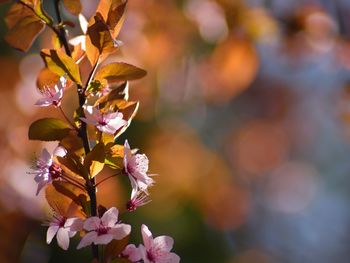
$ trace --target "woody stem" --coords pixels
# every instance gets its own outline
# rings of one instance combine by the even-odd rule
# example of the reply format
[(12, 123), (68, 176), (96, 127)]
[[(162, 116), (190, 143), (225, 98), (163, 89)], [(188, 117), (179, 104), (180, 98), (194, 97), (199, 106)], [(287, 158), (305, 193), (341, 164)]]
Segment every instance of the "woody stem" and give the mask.
[[(61, 42), (64, 47), (65, 51), (68, 56), (71, 56), (71, 52), (69, 48), (68, 42), (66, 37), (66, 33), (64, 29), (61, 25), (62, 21), (60, 12), (59, 5), (60, 0), (55, 0), (54, 5), (59, 29), (57, 35)], [(91, 208), (91, 216), (97, 216), (97, 202), (96, 195), (95, 178), (91, 178), (88, 183), (88, 193), (90, 198)], [(90, 147), (88, 138), (87, 133), (87, 127), (85, 122), (82, 122), (78, 132), (78, 135), (82, 140), (86, 156), (90, 151)], [(77, 84), (77, 89), (79, 100), (79, 106), (82, 116), (85, 117), (82, 109), (86, 99), (85, 94), (85, 90), (81, 85)], [(92, 250), (93, 258), (99, 260), (99, 253), (97, 245), (92, 244), (91, 246)]]

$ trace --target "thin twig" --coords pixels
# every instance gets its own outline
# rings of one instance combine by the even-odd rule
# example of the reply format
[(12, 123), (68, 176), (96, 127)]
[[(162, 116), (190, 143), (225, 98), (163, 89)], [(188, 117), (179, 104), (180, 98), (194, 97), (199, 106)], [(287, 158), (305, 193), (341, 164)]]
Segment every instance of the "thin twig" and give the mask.
[(114, 174), (103, 179), (94, 186), (96, 187), (100, 185), (100, 184), (106, 181), (111, 178), (115, 177), (122, 174), (120, 171), (119, 173), (115, 174)]
[(75, 125), (75, 124), (71, 122), (63, 110), (61, 106), (58, 107), (61, 113), (65, 119), (70, 125), (70, 127), (71, 125), (73, 129), (78, 130), (78, 129)]

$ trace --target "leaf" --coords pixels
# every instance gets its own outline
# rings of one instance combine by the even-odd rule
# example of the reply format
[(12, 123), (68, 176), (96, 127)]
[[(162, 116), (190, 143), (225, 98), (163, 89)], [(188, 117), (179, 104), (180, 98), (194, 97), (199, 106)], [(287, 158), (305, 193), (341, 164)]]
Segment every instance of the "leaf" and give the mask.
[(68, 11), (74, 15), (78, 16), (80, 12), (81, 14), (82, 9), (82, 6), (80, 0), (64, 0), (63, 2), (65, 7)]
[(59, 76), (47, 68), (43, 68), (39, 73), (37, 79), (36, 84), (39, 90), (40, 90), (46, 87), (55, 85), (59, 80)]
[(12, 6), (8, 12), (5, 17), (5, 21), (9, 31), (5, 37), (5, 39), (12, 47), (21, 51), (27, 51), (32, 45), (37, 36), (41, 33), (45, 26), (44, 22), (40, 18), (35, 15), (33, 11), (21, 4), (17, 3)]
[(129, 235), (120, 240), (113, 240), (109, 243), (106, 246), (104, 252), (105, 258), (107, 262), (111, 261), (112, 260), (118, 256), (124, 249), (127, 245), (129, 241)]
[(125, 146), (112, 143), (108, 143), (106, 146), (107, 151), (106, 149), (105, 164), (107, 165), (113, 169), (123, 169), (123, 163), (124, 151), (124, 147)]
[(43, 8), (43, 5), (42, 0), (21, 0), (20, 3), (24, 3), (24, 5), (26, 5), (28, 9), (32, 9), (30, 10), (35, 13), (35, 15), (39, 17), (41, 20), (47, 24), (52, 25), (53, 23), (53, 21), (51, 17), (47, 14)]
[(75, 156), (72, 154), (68, 154), (64, 157), (56, 157), (58, 162), (60, 165), (66, 176), (67, 176), (84, 184), (86, 182), (82, 182), (81, 179), (83, 178), (87, 180), (89, 179), (88, 176), (87, 171), (86, 171), (84, 166), (80, 163), (80, 161), (77, 156)]
[(70, 79), (75, 82), (81, 85), (82, 84), (81, 79), (79, 68), (79, 67), (72, 58), (65, 54), (63, 51), (59, 50), (49, 49), (43, 49), (40, 54), (44, 61), (47, 67), (53, 72), (60, 76), (67, 74)]
[(117, 49), (114, 45), (114, 41), (109, 30), (108, 26), (103, 22), (102, 18), (96, 15), (90, 19), (86, 37), (86, 54), (92, 66), (94, 66), (99, 60), (102, 61), (105, 57), (113, 52)]
[(87, 204), (88, 200), (88, 196), (86, 192), (79, 188), (73, 185), (63, 181), (55, 181), (46, 187), (45, 192), (45, 196), (50, 206), (57, 213), (63, 216), (70, 217), (76, 217), (85, 218), (86, 214), (84, 208)]
[(105, 102), (116, 100), (127, 100), (129, 96), (129, 88), (128, 82), (125, 82), (123, 83), (112, 90), (107, 94), (98, 99), (95, 103), (95, 105), (101, 104)]
[(124, 3), (117, 5), (112, 5), (111, 9), (109, 11), (107, 20), (107, 24), (112, 32), (112, 36), (115, 40), (119, 34), (125, 19), (125, 10), (127, 2), (126, 0)]
[(129, 64), (121, 62), (116, 62), (118, 63), (112, 63), (107, 65), (103, 67), (96, 73), (95, 78), (96, 80), (100, 80), (105, 79), (112, 82), (117, 81), (125, 81), (138, 79), (144, 77), (147, 73), (145, 70)]
[(92, 178), (96, 176), (99, 172), (101, 172), (104, 166), (105, 156), (105, 150), (104, 145), (103, 143), (99, 143), (93, 148), (91, 152), (88, 153), (84, 161), (84, 165), (87, 170), (89, 170), (90, 174), (90, 178)]
[(70, 133), (71, 129), (69, 125), (65, 122), (59, 119), (53, 118), (43, 118), (45, 119), (40, 119), (32, 123), (29, 128), (28, 136), (30, 140), (52, 141), (56, 141), (61, 140), (67, 136)]

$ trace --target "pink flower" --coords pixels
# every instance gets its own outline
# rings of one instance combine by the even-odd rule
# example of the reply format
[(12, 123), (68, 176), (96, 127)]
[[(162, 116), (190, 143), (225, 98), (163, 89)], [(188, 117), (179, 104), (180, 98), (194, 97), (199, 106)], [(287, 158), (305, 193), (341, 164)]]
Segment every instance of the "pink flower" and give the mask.
[(124, 144), (124, 155), (123, 162), (125, 171), (129, 178), (132, 186), (132, 196), (135, 196), (136, 192), (143, 191), (147, 193), (147, 188), (153, 185), (154, 181), (147, 173), (148, 169), (148, 164), (149, 162), (147, 156), (144, 154), (133, 154), (133, 151), (131, 150), (127, 140), (126, 140)]
[(66, 155), (66, 151), (63, 147), (59, 146), (54, 151), (52, 156), (45, 148), (42, 151), (41, 156), (37, 159), (36, 164), (33, 170), (34, 170), (31, 174), (35, 175), (34, 179), (37, 184), (38, 182), (38, 186), (36, 195), (38, 195), (41, 189), (46, 185), (50, 183), (54, 180), (60, 178), (62, 174), (62, 170), (59, 164), (55, 163), (53, 160), (53, 156), (58, 156), (62, 157)]
[(126, 224), (118, 223), (118, 211), (116, 207), (112, 207), (103, 214), (102, 218), (96, 217), (91, 217), (86, 220), (84, 224), (84, 230), (90, 231), (83, 237), (78, 246), (77, 249), (79, 249), (89, 245), (93, 243), (97, 245), (98, 244), (107, 244), (114, 239), (119, 240), (129, 235), (131, 230), (131, 226)]
[(114, 134), (117, 130), (126, 125), (127, 125), (127, 120), (126, 122), (123, 118), (123, 114), (119, 112), (108, 112), (102, 113), (98, 108), (90, 106), (86, 106), (84, 109), (85, 114), (86, 118), (79, 118), (83, 121), (88, 124), (94, 125), (99, 131), (110, 134)]
[(133, 191), (131, 195), (131, 199), (127, 202), (126, 206), (127, 210), (131, 212), (136, 210), (137, 208), (147, 204), (151, 201), (149, 197), (146, 193), (142, 191), (138, 191), (138, 192)]
[(52, 105), (56, 107), (58, 107), (61, 105), (61, 101), (63, 96), (63, 92), (66, 85), (66, 79), (63, 75), (54, 87), (54, 91), (53, 89), (49, 87), (45, 87), (41, 92), (44, 97), (38, 100), (35, 104), (35, 105), (39, 106), (44, 107)]
[(66, 250), (68, 249), (69, 245), (70, 238), (74, 236), (76, 232), (81, 230), (83, 225), (83, 221), (79, 218), (66, 218), (60, 215), (54, 215), (53, 220), (49, 223), (49, 227), (47, 231), (47, 244), (50, 244), (54, 236), (56, 235), (58, 245), (63, 249)]
[(170, 252), (173, 246), (174, 241), (171, 237), (167, 236), (161, 236), (153, 238), (151, 233), (146, 225), (142, 225), (141, 229), (143, 240), (144, 246), (142, 245), (139, 247), (144, 263), (176, 263), (180, 262), (180, 258), (177, 254)]
[(137, 262), (141, 260), (141, 256), (140, 249), (138, 248), (133, 244), (128, 244), (123, 251), (120, 256), (123, 258), (126, 258), (132, 262)]

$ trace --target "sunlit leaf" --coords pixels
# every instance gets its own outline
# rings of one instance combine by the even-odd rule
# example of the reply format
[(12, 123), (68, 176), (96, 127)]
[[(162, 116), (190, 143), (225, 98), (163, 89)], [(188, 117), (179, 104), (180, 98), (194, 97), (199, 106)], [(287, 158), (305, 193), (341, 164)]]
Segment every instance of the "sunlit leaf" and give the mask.
[(21, 4), (15, 3), (10, 9), (6, 15), (5, 20), (6, 24), (9, 29), (9, 31), (5, 37), (5, 39), (12, 47), (21, 51), (27, 51), (31, 47), (33, 43), (36, 38), (45, 27), (45, 23), (37, 16), (27, 7)]
[(30, 140), (53, 141), (61, 140), (68, 135), (71, 130), (70, 126), (65, 122), (59, 119), (51, 118), (43, 118), (45, 119), (40, 119), (32, 123), (29, 128), (28, 136)]
[(48, 86), (52, 86), (56, 84), (59, 80), (59, 76), (47, 68), (43, 68), (39, 73), (37, 79), (36, 84), (38, 88), (38, 89), (42, 89)]
[(106, 246), (104, 252), (105, 258), (107, 262), (111, 261), (112, 260), (118, 256), (124, 249), (127, 245), (129, 241), (129, 235), (120, 240), (113, 240), (109, 243)]
[(79, 68), (79, 67), (72, 58), (65, 54), (63, 51), (59, 50), (47, 49), (43, 49), (40, 54), (44, 61), (47, 67), (53, 72), (60, 76), (67, 74), (70, 79), (79, 84), (82, 84), (81, 79)]
[(54, 211), (63, 216), (70, 217), (76, 217), (85, 218), (86, 216), (84, 209), (88, 201), (88, 196), (86, 192), (79, 188), (69, 183), (62, 181), (55, 181), (46, 187), (45, 192), (47, 201)]
[(47, 14), (43, 8), (43, 5), (42, 0), (21, 0), (20, 3), (22, 3), (32, 10), (31, 11), (35, 13), (35, 15), (39, 17), (41, 20), (47, 24), (52, 25), (53, 23), (53, 21), (51, 17)]
[(112, 37), (115, 39), (119, 34), (125, 19), (125, 10), (127, 2), (126, 0), (124, 3), (117, 5), (112, 5), (111, 9), (109, 11), (107, 20), (107, 24), (112, 32)]
[(79, 15), (80, 12), (81, 14), (82, 6), (80, 0), (63, 0), (64, 5), (67, 10), (74, 15)]
[(101, 62), (105, 57), (116, 50), (113, 39), (110, 32), (108, 27), (100, 16), (95, 16), (90, 19), (86, 39), (86, 53), (91, 65), (95, 65), (100, 58)]
[(96, 101), (95, 105), (102, 104), (100, 103), (116, 100), (127, 100), (129, 96), (128, 87), (129, 87), (128, 82), (124, 82), (124, 83), (118, 86), (112, 90), (106, 95), (101, 97), (101, 98)]
[(63, 157), (57, 157), (57, 160), (65, 174), (67, 176), (74, 179), (80, 181), (83, 185), (85, 181), (81, 181), (82, 178), (87, 179), (88, 179), (88, 175), (87, 172), (82, 164), (81, 164), (79, 159), (74, 157), (72, 154), (67, 154), (67, 156)]
[(104, 145), (103, 143), (99, 143), (93, 148), (91, 152), (88, 153), (84, 161), (84, 166), (89, 170), (91, 178), (95, 177), (99, 172), (101, 172), (104, 166), (105, 156), (105, 150)]
[(125, 81), (138, 79), (144, 77), (147, 73), (146, 71), (135, 66), (126, 63), (120, 62), (116, 62), (118, 63), (112, 63), (105, 66), (100, 69), (99, 70), (96, 74), (95, 79), (99, 80), (106, 79), (111, 82), (116, 81)]

